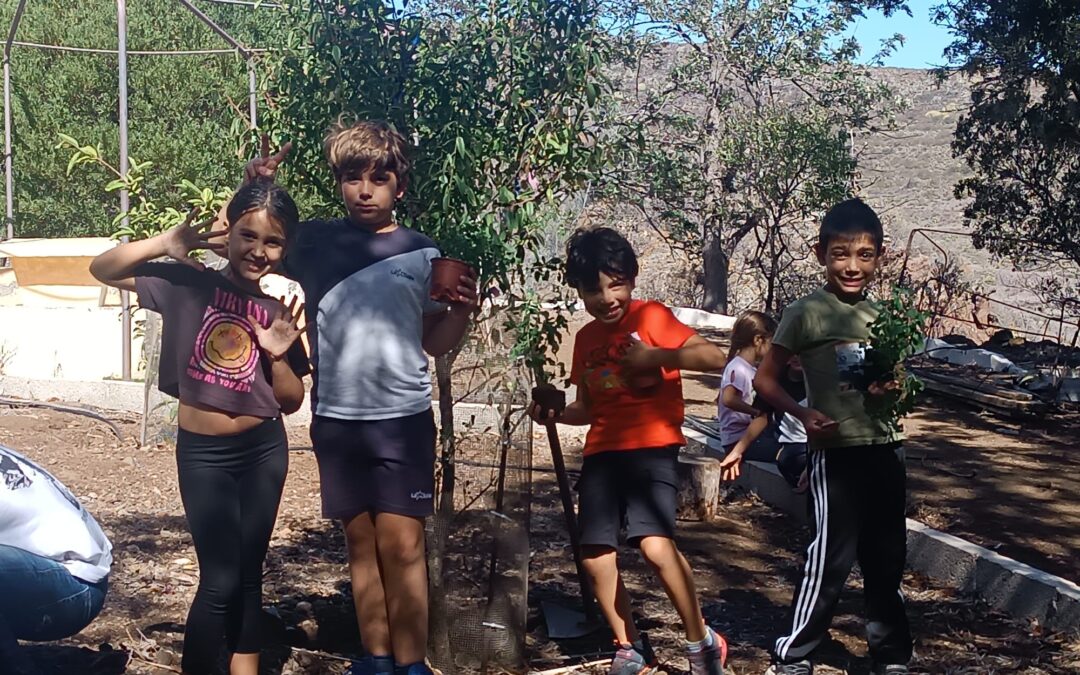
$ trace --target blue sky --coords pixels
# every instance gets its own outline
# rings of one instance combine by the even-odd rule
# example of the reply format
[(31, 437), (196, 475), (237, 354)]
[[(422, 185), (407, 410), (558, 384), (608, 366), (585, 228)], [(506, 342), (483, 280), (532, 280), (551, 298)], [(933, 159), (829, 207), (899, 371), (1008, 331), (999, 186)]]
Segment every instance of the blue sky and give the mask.
[(943, 27), (935, 25), (930, 17), (934, 6), (941, 4), (942, 0), (909, 0), (908, 4), (912, 12), (912, 17), (899, 13), (887, 18), (877, 12), (870, 13), (855, 26), (853, 33), (863, 47), (864, 58), (871, 58), (878, 50), (881, 40), (898, 32), (907, 40), (885, 61), (885, 65), (909, 68), (927, 68), (943, 64), (943, 50), (952, 41), (949, 32)]
[[(886, 19), (880, 12), (871, 12), (854, 26), (853, 33), (863, 47), (863, 57), (868, 60), (876, 54), (882, 40), (900, 32), (905, 38), (905, 44), (894, 51), (884, 64), (888, 66), (911, 68), (928, 68), (943, 64), (943, 50), (952, 41), (949, 32), (943, 27), (935, 25), (930, 17), (935, 6), (942, 4), (945, 0), (907, 0), (913, 16), (898, 13)], [(401, 7), (401, 0), (388, 0), (392, 6)]]

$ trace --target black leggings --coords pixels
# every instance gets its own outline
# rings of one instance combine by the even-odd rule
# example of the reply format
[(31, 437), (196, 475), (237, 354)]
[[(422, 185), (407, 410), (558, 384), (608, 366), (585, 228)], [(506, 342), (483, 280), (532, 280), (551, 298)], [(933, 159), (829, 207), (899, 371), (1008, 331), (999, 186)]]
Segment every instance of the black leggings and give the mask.
[(200, 569), (200, 583), (186, 623), (182, 667), (188, 675), (202, 675), (215, 672), (224, 640), (231, 653), (258, 653), (261, 645), (259, 631), (262, 588), (262, 567), (277, 513), (288, 465), (287, 440), (282, 420), (278, 418), (267, 421), (247, 431), (232, 436), (210, 436), (179, 430), (177, 438), (177, 462), (180, 490)]

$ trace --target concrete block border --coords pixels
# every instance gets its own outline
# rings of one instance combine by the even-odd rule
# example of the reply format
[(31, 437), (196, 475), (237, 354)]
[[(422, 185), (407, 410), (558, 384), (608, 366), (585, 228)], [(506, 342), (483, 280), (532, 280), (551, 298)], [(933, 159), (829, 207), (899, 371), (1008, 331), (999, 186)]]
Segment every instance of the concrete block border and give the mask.
[[(1050, 630), (1080, 633), (1080, 586), (1073, 582), (1047, 573), (950, 534), (938, 531), (912, 519), (907, 519), (907, 562), (909, 567), (966, 595), (978, 598), (1016, 618), (1034, 619)], [(736, 484), (755, 493), (766, 503), (806, 522), (809, 515), (807, 496), (794, 494), (774, 464), (745, 462), (742, 475)], [(718, 441), (690, 428), (683, 428), (691, 451), (723, 457)]]
[(0, 396), (45, 402), (53, 400), (63, 403), (83, 406), (106, 410), (141, 413), (144, 405), (145, 387), (143, 382), (112, 381), (108, 380), (86, 381), (33, 379), (0, 375)]

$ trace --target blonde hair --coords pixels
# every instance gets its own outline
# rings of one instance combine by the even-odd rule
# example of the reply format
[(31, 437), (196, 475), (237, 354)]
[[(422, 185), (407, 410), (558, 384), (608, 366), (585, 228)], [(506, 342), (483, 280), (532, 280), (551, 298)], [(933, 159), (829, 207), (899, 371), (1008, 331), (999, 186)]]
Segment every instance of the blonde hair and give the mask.
[(347, 172), (354, 171), (364, 172), (370, 169), (395, 173), (399, 183), (406, 181), (410, 165), (408, 154), (408, 144), (405, 138), (388, 123), (380, 120), (370, 120), (350, 122), (342, 115), (328, 131), (324, 144), (325, 152), (336, 179), (340, 181)]
[(740, 316), (733, 328), (728, 356), (729, 361), (735, 357), (739, 351), (753, 344), (756, 337), (762, 337), (771, 338), (777, 327), (776, 321), (769, 315), (756, 311), (748, 311)]

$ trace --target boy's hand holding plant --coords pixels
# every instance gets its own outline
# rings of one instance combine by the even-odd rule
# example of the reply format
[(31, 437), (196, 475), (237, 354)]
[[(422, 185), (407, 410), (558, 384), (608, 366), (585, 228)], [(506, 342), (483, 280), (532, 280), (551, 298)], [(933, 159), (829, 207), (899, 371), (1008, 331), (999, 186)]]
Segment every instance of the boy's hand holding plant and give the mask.
[(928, 313), (918, 309), (913, 291), (898, 285), (893, 287), (889, 298), (881, 302), (878, 316), (870, 325), (871, 333), (870, 348), (867, 354), (870, 383), (867, 389), (872, 396), (866, 399), (867, 412), (875, 419), (897, 427), (900, 419), (914, 410), (916, 396), (924, 387), (923, 383), (906, 369), (905, 360), (915, 354), (924, 341), (923, 336)]

